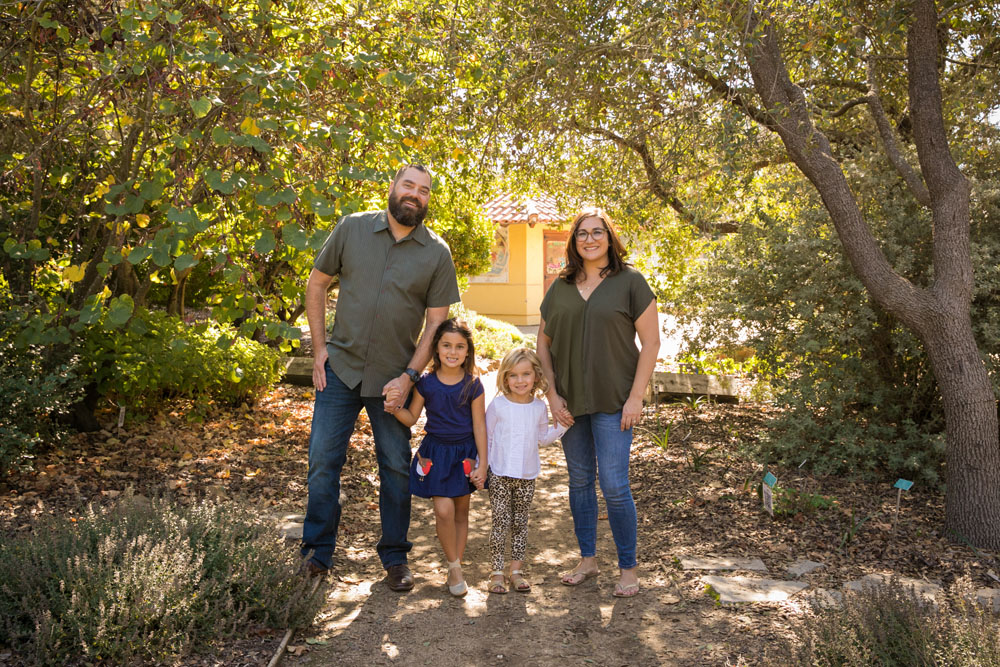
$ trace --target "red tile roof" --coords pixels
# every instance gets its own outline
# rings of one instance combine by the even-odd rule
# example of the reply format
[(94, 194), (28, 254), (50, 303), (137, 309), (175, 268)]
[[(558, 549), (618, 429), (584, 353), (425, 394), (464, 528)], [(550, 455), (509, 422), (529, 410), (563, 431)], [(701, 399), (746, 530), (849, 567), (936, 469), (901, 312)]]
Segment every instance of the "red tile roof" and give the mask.
[(496, 224), (522, 224), (526, 223), (560, 224), (568, 222), (568, 216), (561, 214), (554, 199), (546, 196), (537, 196), (529, 197), (507, 193), (492, 200), (484, 205), (484, 210), (489, 220)]

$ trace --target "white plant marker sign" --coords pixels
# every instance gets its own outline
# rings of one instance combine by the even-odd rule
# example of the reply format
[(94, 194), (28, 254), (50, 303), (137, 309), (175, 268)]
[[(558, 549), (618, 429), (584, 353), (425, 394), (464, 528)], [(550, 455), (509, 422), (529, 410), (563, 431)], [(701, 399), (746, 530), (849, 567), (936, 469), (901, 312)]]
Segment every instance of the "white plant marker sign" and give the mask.
[(773, 494), (772, 490), (777, 481), (776, 477), (772, 473), (768, 472), (764, 477), (762, 485), (762, 500), (764, 509), (773, 519)]

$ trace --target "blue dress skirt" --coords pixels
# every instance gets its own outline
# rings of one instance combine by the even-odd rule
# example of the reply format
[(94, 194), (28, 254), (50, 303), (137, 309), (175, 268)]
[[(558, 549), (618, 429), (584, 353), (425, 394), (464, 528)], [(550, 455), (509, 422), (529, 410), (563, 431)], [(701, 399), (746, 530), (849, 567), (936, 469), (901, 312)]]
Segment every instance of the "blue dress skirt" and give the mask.
[[(457, 441), (447, 441), (428, 433), (422, 441), (417, 453), (413, 458), (410, 467), (409, 489), (411, 494), (423, 498), (430, 498), (435, 496), (450, 497), (461, 497), (471, 493), (477, 489), (466, 475), (463, 466), (464, 459), (477, 460), (478, 452), (474, 437), (470, 437)], [(432, 460), (432, 466), (423, 476), (417, 468), (420, 458)]]

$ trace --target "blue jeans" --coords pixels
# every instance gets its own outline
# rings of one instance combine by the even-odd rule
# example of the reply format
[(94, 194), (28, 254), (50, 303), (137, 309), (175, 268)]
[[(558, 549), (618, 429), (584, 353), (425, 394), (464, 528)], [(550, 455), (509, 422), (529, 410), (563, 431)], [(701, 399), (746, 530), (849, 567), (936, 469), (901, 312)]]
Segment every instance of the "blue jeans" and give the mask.
[(411, 497), (409, 492), (410, 430), (383, 409), (384, 397), (361, 397), (360, 386), (352, 390), (340, 380), (327, 364), (326, 369), (327, 386), (324, 391), (316, 393), (309, 448), (308, 501), (303, 530), (302, 555), (312, 552), (312, 559), (327, 568), (331, 567), (341, 513), (340, 496), (340, 475), (346, 459), (348, 446), (361, 408), (365, 409), (373, 432), (380, 480), (379, 503), (382, 534), (377, 546), (378, 555), (384, 567), (405, 563), (412, 544), (407, 538), (410, 519)]
[(620, 431), (622, 412), (613, 413), (596, 413), (574, 417), (574, 424), (561, 438), (569, 475), (569, 497), (575, 532), (582, 558), (596, 556), (596, 540), (598, 511), (595, 480), (599, 479), (601, 490), (606, 502), (610, 526), (617, 550), (618, 568), (629, 569), (636, 566), (637, 520), (636, 510), (629, 483), (629, 461), (633, 430)]

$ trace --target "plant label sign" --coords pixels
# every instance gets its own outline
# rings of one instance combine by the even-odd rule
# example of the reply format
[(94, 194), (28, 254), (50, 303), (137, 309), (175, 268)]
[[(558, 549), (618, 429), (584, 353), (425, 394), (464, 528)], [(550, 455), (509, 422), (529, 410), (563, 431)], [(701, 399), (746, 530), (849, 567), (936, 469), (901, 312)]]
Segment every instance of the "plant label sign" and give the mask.
[(914, 482), (900, 478), (895, 483), (893, 487), (904, 491), (908, 491), (912, 486)]
[(764, 477), (761, 489), (762, 491), (762, 501), (764, 510), (773, 518), (773, 498), (772, 487), (776, 484), (777, 480), (775, 476), (769, 472)]

